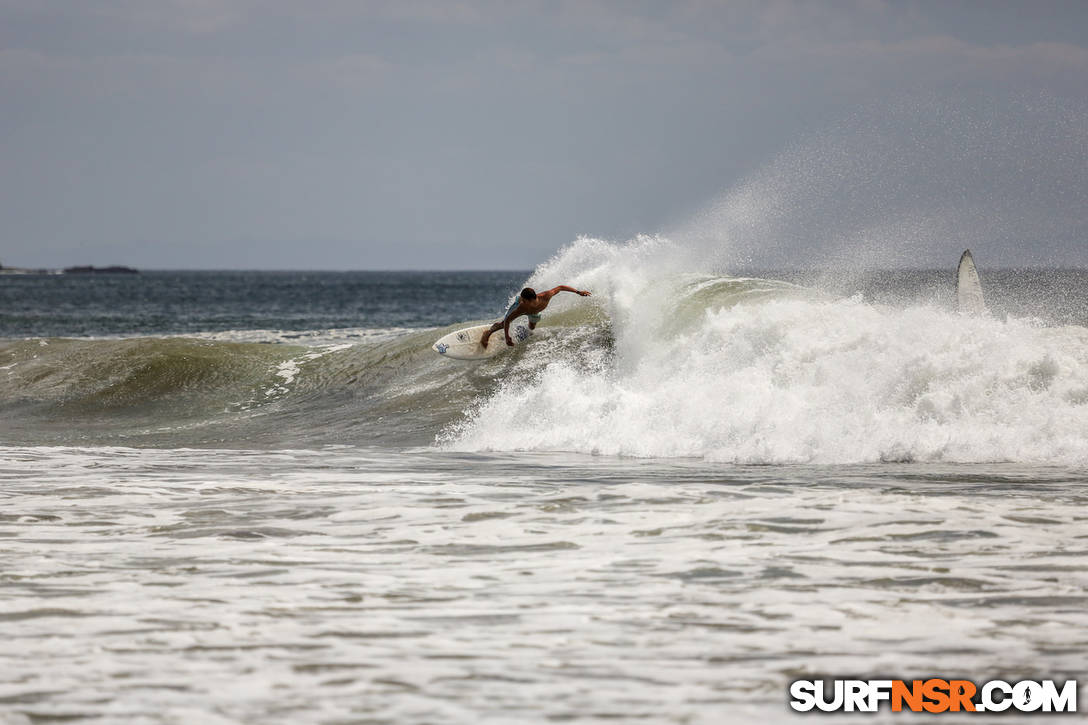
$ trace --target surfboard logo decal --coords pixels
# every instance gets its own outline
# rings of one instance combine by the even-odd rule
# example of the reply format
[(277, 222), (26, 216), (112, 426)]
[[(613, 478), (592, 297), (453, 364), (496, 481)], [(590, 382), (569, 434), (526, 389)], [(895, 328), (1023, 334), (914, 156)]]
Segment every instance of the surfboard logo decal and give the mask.
[(515, 333), (516, 339), (520, 342), (525, 341), (529, 336), (529, 330), (524, 327), (517, 327)]
[(436, 343), (435, 348), (440, 354), (445, 354), (448, 349), (448, 345), (441, 343)]

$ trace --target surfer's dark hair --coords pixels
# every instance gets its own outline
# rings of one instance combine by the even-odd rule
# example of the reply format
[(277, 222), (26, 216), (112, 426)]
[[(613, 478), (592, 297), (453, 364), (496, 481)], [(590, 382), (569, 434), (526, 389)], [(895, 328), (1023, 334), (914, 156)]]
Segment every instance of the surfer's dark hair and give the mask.
[(536, 299), (537, 295), (535, 291), (531, 288), (527, 287), (521, 291), (520, 295), (522, 299), (529, 301)]

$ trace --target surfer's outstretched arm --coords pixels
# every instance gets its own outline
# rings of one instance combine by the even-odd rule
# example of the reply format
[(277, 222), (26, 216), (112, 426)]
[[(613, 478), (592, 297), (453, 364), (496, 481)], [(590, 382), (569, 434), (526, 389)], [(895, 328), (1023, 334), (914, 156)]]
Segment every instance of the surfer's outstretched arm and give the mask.
[(571, 292), (583, 296), (591, 296), (590, 292), (586, 290), (581, 290), (565, 285), (560, 285), (548, 291), (548, 297), (552, 296), (562, 291)]

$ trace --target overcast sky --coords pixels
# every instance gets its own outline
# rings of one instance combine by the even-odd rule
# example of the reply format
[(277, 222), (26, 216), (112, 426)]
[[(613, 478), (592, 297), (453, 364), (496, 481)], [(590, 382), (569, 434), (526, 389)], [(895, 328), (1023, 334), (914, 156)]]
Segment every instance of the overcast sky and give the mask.
[(834, 258), (860, 249), (898, 263), (942, 263), (958, 246), (983, 246), (989, 264), (1088, 264), (1088, 1), (972, 2), (574, 1), (148, 0), (0, 0), (0, 263), (24, 266), (124, 263), (147, 268), (359, 269), (452, 268), (529, 269), (581, 234), (616, 240), (654, 233), (733, 250), (727, 264)]

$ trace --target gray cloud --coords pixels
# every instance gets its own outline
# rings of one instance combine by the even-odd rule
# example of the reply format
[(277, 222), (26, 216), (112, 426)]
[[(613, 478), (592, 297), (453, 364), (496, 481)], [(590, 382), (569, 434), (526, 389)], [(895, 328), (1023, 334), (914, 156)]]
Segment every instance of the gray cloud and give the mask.
[[(1022, 245), (995, 244), (1001, 264), (1048, 259), (1086, 265), (1080, 162), (1085, 155), (1082, 99), (1088, 96), (1088, 50), (1081, 36), (1088, 13), (1083, 3), (795, 2), (288, 2), (284, 0), (114, 0), (85, 3), (1, 0), (0, 10), (0, 260), (10, 264), (127, 263), (148, 266), (284, 268), (529, 267), (580, 233), (611, 237), (697, 226), (708, 200), (757, 188), (794, 199), (793, 226), (803, 228), (805, 215), (835, 218), (835, 194), (797, 195), (787, 159), (796, 146), (830, 143), (839, 174), (862, 166), (878, 188), (902, 185), (897, 169), (922, 117), (903, 108), (940, 108), (965, 166), (972, 150), (1007, 159), (1049, 159), (1050, 166), (991, 163), (1009, 177), (999, 197), (1027, 220), (1048, 214), (1031, 255)], [(959, 218), (987, 218), (979, 200), (994, 199), (993, 188), (928, 154), (915, 159), (915, 187), (969, 185), (975, 210)], [(846, 212), (842, 229), (821, 220), (822, 237), (852, 238), (862, 228), (907, 229), (904, 205), (873, 204), (872, 219)], [(777, 259), (783, 243), (818, 258), (829, 243), (792, 233), (771, 240), (769, 223), (745, 241), (753, 256)], [(913, 216), (952, 217), (915, 188)], [(1053, 200), (1036, 191), (1016, 197), (1015, 188), (1034, 189), (1041, 174), (1065, 191)], [(815, 185), (831, 150), (810, 154), (805, 177)], [(858, 113), (878, 114), (885, 114), (854, 133), (841, 133)], [(980, 146), (987, 124), (1001, 126), (1001, 148)], [(874, 143), (874, 127), (888, 151), (878, 163), (865, 145)], [(930, 262), (946, 250), (922, 244), (917, 259)], [(1022, 111), (1031, 98), (1041, 99), (1034, 114)]]

